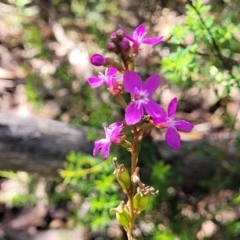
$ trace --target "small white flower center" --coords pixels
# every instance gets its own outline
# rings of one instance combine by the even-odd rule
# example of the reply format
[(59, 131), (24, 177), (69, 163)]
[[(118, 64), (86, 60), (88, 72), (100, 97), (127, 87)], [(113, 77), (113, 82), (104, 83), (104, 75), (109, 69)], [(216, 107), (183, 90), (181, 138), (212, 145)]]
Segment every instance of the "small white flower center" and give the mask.
[(149, 101), (149, 94), (147, 90), (141, 90), (135, 89), (135, 94), (137, 107), (138, 109), (142, 106), (140, 105), (147, 104)]
[(167, 117), (166, 126), (167, 127), (171, 127), (174, 126), (172, 127), (179, 125), (176, 123), (178, 122), (174, 120), (175, 118), (174, 114), (173, 116), (169, 117)]
[(133, 34), (133, 39), (137, 41), (139, 43), (141, 43), (143, 40), (146, 34), (146, 32), (141, 32)]
[(100, 71), (98, 77), (103, 80), (105, 80), (106, 76), (102, 73)]

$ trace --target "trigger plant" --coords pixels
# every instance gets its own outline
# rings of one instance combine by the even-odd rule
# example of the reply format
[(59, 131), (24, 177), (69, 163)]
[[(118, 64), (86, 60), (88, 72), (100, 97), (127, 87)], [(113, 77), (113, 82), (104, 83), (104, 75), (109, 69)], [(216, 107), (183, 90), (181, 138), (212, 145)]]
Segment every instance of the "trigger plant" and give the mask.
[[(127, 34), (122, 27), (115, 32), (111, 34), (110, 39), (106, 46), (107, 50), (114, 53), (118, 56), (118, 61), (99, 54), (93, 54), (90, 58), (90, 62), (95, 66), (102, 66), (106, 67), (105, 72), (89, 78), (88, 82), (91, 88), (106, 87), (112, 95), (112, 100), (122, 107), (125, 113), (125, 117), (120, 122), (116, 122), (104, 128), (106, 137), (95, 141), (93, 152), (94, 157), (100, 153), (103, 159), (109, 158), (110, 152), (111, 145), (120, 145), (129, 152), (129, 160), (131, 169), (126, 168), (117, 157), (113, 158), (114, 169), (114, 174), (119, 185), (126, 197), (127, 201), (120, 201), (119, 205), (110, 210), (116, 213), (116, 217), (120, 225), (122, 225), (126, 232), (129, 240), (137, 239), (134, 235), (135, 223), (137, 216), (146, 209), (149, 203), (149, 199), (157, 195), (159, 191), (145, 184), (141, 181), (140, 170), (138, 166), (140, 149), (141, 142), (151, 129), (156, 128), (165, 131), (165, 140), (172, 148), (179, 148), (181, 145), (181, 140), (178, 131), (183, 131), (187, 132), (193, 130), (193, 125), (187, 121), (175, 119), (175, 115), (177, 107), (177, 100), (175, 97), (170, 103), (167, 112), (150, 97), (160, 87), (160, 76), (156, 74), (149, 76), (144, 82), (138, 73), (134, 70), (134, 63), (138, 53), (139, 47), (143, 44), (151, 45), (160, 43), (164, 36), (152, 37), (146, 37), (147, 33), (143, 23), (134, 30), (132, 35)], [(126, 93), (129, 94), (129, 101), (125, 100)], [(131, 138), (127, 137), (129, 131), (131, 134)]]

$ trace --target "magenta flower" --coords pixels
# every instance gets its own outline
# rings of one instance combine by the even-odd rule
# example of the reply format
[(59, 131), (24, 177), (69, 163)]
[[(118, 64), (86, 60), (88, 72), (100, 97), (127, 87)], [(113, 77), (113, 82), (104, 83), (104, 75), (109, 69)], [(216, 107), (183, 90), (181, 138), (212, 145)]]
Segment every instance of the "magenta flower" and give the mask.
[(111, 145), (113, 144), (117, 144), (121, 143), (121, 136), (119, 136), (120, 133), (123, 127), (123, 123), (121, 122), (117, 122), (110, 125), (108, 126), (110, 127), (104, 127), (106, 138), (95, 141), (95, 143), (93, 151), (93, 156), (95, 156), (101, 151), (102, 158), (105, 159), (109, 156), (110, 148)]
[(127, 71), (124, 76), (124, 87), (126, 91), (134, 95), (135, 101), (132, 102), (126, 107), (125, 112), (125, 118), (126, 122), (128, 125), (132, 125), (137, 123), (140, 121), (144, 114), (144, 109), (150, 116), (155, 117), (160, 117), (163, 111), (158, 104), (151, 99), (150, 96), (159, 86), (160, 84), (160, 79), (159, 75), (154, 75), (150, 76), (142, 85), (142, 80), (140, 76), (136, 73), (131, 71)]
[(177, 107), (177, 98), (173, 98), (169, 104), (168, 109), (168, 115), (163, 109), (163, 114), (159, 117), (152, 117), (152, 120), (155, 126), (159, 128), (167, 128), (166, 134), (165, 135), (165, 139), (168, 144), (169, 145), (174, 148), (179, 148), (181, 145), (181, 140), (180, 135), (177, 130), (183, 131), (184, 132), (188, 132), (192, 130), (194, 126), (190, 123), (188, 121), (175, 119), (175, 115)]
[(88, 82), (92, 88), (96, 88), (105, 84), (112, 90), (114, 90), (116, 85), (118, 85), (120, 77), (121, 76), (115, 76), (115, 75), (118, 71), (115, 67), (111, 67), (110, 69), (106, 68), (105, 73), (106, 74), (100, 73), (99, 73), (98, 77), (92, 77), (88, 78)]
[(146, 32), (146, 28), (144, 24), (140, 24), (133, 32), (133, 33), (132, 37), (126, 33), (125, 34), (125, 39), (126, 37), (129, 41), (133, 42), (133, 50), (137, 51), (141, 43), (150, 45), (155, 44), (156, 44), (162, 41), (163, 37), (164, 36), (157, 37), (145, 38)]

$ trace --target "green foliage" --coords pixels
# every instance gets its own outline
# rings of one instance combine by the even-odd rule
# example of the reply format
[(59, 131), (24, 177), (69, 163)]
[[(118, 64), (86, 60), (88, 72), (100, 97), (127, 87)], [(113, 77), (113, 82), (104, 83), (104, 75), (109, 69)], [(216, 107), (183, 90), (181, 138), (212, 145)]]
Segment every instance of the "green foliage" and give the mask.
[[(17, 173), (13, 171), (0, 171), (0, 177), (5, 179), (12, 180), (14, 181), (13, 186), (14, 191), (10, 189), (10, 190), (7, 189), (6, 193), (2, 192), (0, 202), (6, 202), (7, 207), (13, 207), (11, 206), (19, 207), (23, 206), (27, 201), (28, 203), (28, 207), (33, 207), (37, 199), (32, 190), (34, 190), (30, 188), (30, 183), (32, 180), (32, 178), (30, 174), (25, 174), (23, 178)], [(14, 184), (19, 187), (15, 189), (14, 189)], [(20, 186), (17, 185), (18, 183)]]
[[(240, 235), (240, 223), (237, 221), (230, 221), (227, 225), (223, 226), (220, 227), (222, 227), (222, 231), (223, 233), (224, 239), (231, 239), (235, 240), (239, 239)], [(231, 201), (230, 204), (233, 208), (234, 207), (238, 208), (240, 201), (240, 196), (239, 192), (238, 192)]]
[(115, 178), (113, 174), (114, 167), (112, 163), (108, 160), (104, 161), (99, 158), (94, 158), (86, 154), (78, 153), (71, 152), (67, 158), (67, 162), (66, 169), (62, 171), (62, 175), (64, 179), (65, 184), (72, 189), (72, 194), (78, 194), (86, 199), (82, 200), (87, 204), (89, 204), (89, 208), (87, 213), (82, 215), (75, 210), (73, 214), (75, 216), (75, 220), (88, 225), (92, 228), (99, 228), (103, 229), (104, 227), (109, 226), (114, 218), (114, 214), (110, 214), (110, 209), (117, 206), (119, 203), (118, 188), (115, 182)]
[(235, 239), (233, 240), (237, 239), (236, 240), (239, 238), (240, 234), (240, 222), (233, 222), (229, 224), (226, 227), (225, 235), (225, 239)]
[[(112, 162), (110, 161), (111, 157), (105, 161), (99, 158), (94, 158), (88, 155), (80, 153), (71, 152), (67, 157), (67, 161), (66, 168), (61, 173), (64, 179), (64, 181), (71, 195), (78, 195), (83, 198), (81, 204), (85, 203), (89, 204), (88, 212), (84, 215), (83, 215), (75, 210), (71, 213), (76, 222), (91, 226), (91, 228), (103, 228), (110, 225), (115, 217), (114, 214), (110, 213), (110, 209), (119, 205), (119, 188), (113, 173), (114, 168)], [(167, 192), (167, 188), (170, 186), (175, 186), (176, 182), (176, 177), (173, 181), (169, 181), (169, 177), (171, 177), (171, 170), (170, 166), (158, 161), (155, 159), (151, 164), (144, 169), (153, 173), (151, 179), (148, 183), (153, 185), (156, 189), (160, 189), (160, 198), (150, 198), (150, 203), (147, 208), (150, 210), (164, 200), (168, 198), (169, 200), (170, 196)], [(167, 232), (163, 232), (160, 236), (167, 236)], [(169, 232), (169, 236), (172, 236)], [(80, 210), (81, 206), (79, 206)]]
[[(24, 205), (27, 201), (29, 209), (30, 208), (35, 206), (33, 205), (35, 204), (37, 200), (35, 196), (31, 193), (27, 193), (29, 194), (18, 194), (14, 196), (11, 200), (11, 206), (19, 207), (24, 206)], [(8, 203), (10, 203), (9, 201)]]
[(37, 52), (40, 53), (44, 56), (46, 55), (46, 52), (42, 51), (44, 50), (43, 47), (44, 47), (42, 43), (43, 43), (43, 39), (42, 38), (41, 33), (37, 27), (31, 24), (24, 24), (28, 29), (28, 31), (26, 31), (23, 37), (23, 41), (26, 43), (25, 46), (26, 49), (32, 49), (34, 48), (39, 51)]
[(159, 161), (154, 164), (152, 171), (151, 178), (154, 185), (153, 186), (157, 189), (159, 189), (159, 196), (156, 200), (156, 203), (159, 203), (159, 201), (163, 201), (169, 198), (170, 196), (167, 190), (170, 187), (174, 187), (177, 185), (178, 181), (179, 180), (175, 177), (174, 181), (170, 180), (173, 174), (172, 170), (171, 172), (171, 167), (170, 165), (166, 165), (163, 161)]
[(214, 15), (210, 12), (211, 8), (209, 5), (203, 5), (202, 1), (198, 0), (186, 6), (187, 10), (187, 17), (186, 22), (177, 26), (173, 29), (171, 38), (169, 42), (173, 52), (162, 60), (162, 71), (168, 78), (170, 80), (179, 85), (187, 87), (194, 85), (203, 88), (206, 86), (214, 86), (214, 84), (221, 84), (225, 86), (225, 92), (222, 94), (229, 94), (232, 88), (239, 86), (239, 79), (240, 77), (236, 55), (239, 54), (240, 44), (236, 37), (239, 28), (239, 24), (233, 16), (233, 10), (229, 8), (220, 21), (214, 18)]
[(186, 82), (187, 85), (190, 85), (192, 80), (192, 76), (198, 72), (199, 66), (196, 60), (199, 58), (195, 54), (197, 47), (198, 46), (194, 45), (193, 46), (189, 46), (184, 49), (185, 48), (178, 47), (175, 52), (170, 55), (169, 57), (162, 60), (162, 71), (168, 75), (166, 76), (177, 84), (184, 83)]
[(25, 17), (30, 17), (38, 13), (38, 8), (35, 6), (28, 6), (32, 4), (32, 0), (16, 0), (11, 2), (15, 5), (17, 10), (17, 12), (16, 16), (18, 20), (18, 21), (17, 25), (20, 26), (26, 21)]
[(173, 240), (177, 239), (175, 235), (171, 233), (167, 230), (163, 230), (165, 231), (156, 231), (152, 239), (155, 240)]
[(31, 74), (29, 73), (27, 77), (26, 92), (28, 99), (28, 100), (34, 107), (39, 108), (42, 103), (42, 98), (38, 89), (41, 84), (42, 80), (37, 74)]

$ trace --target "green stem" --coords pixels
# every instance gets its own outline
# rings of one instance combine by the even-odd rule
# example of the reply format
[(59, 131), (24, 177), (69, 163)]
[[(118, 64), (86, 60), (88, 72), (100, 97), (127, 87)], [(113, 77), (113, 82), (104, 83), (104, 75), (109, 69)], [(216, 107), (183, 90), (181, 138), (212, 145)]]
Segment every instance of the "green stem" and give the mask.
[[(131, 156), (131, 176), (136, 170), (138, 160), (139, 150), (140, 145), (139, 142), (139, 133), (135, 124), (133, 127), (133, 140)], [(128, 197), (129, 202), (130, 214), (131, 221), (129, 226), (128, 237), (129, 240), (133, 240), (135, 239), (132, 234), (135, 227), (136, 212), (135, 211), (133, 207), (133, 200), (135, 191), (135, 187), (133, 183), (132, 186), (127, 195)]]

